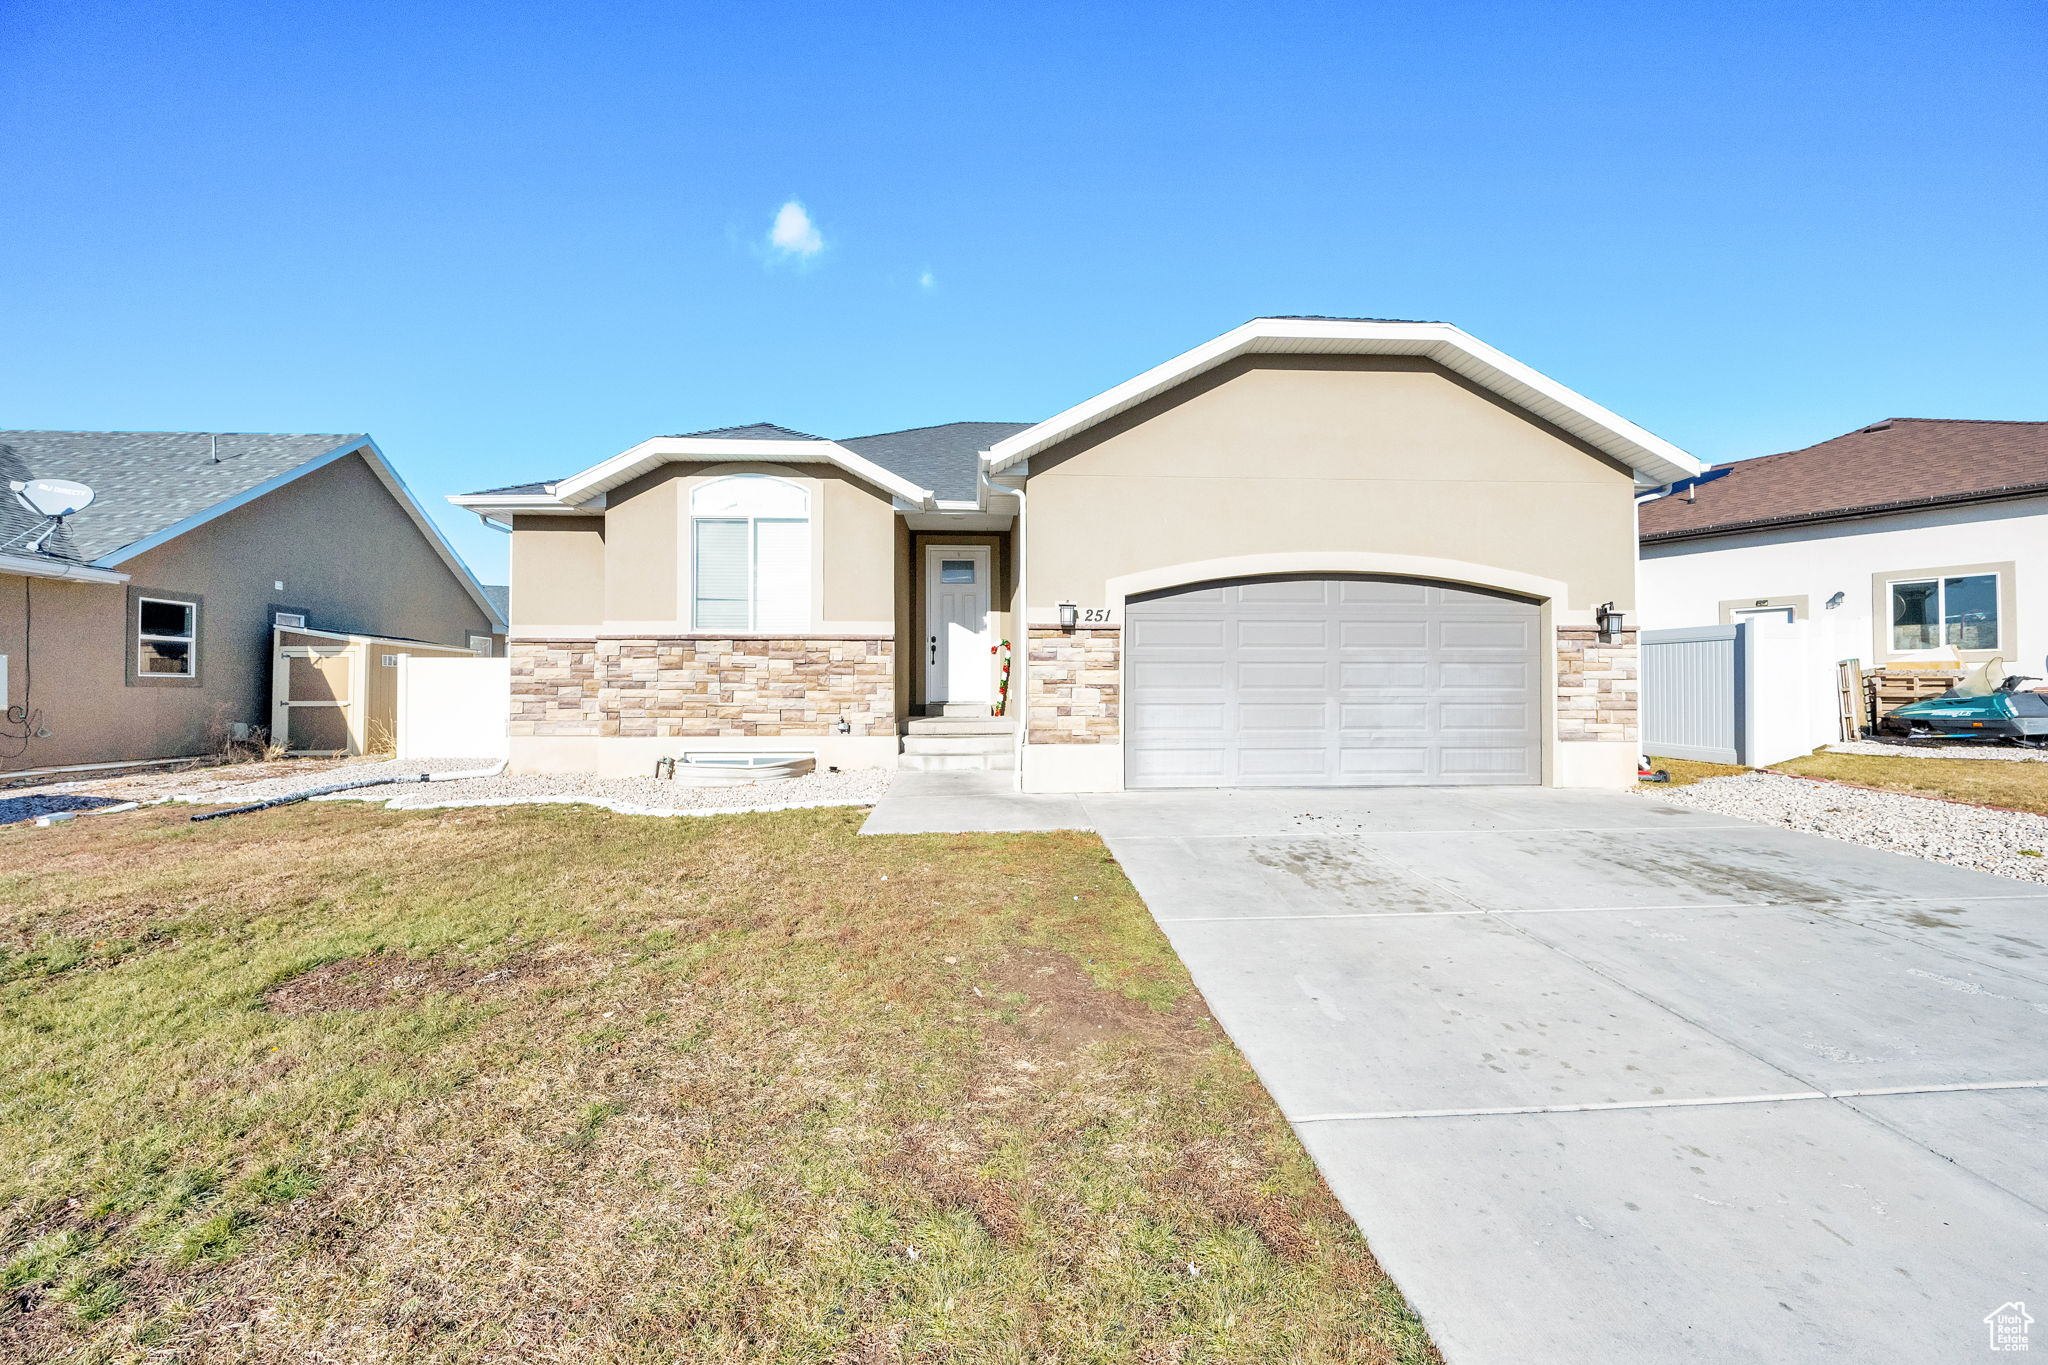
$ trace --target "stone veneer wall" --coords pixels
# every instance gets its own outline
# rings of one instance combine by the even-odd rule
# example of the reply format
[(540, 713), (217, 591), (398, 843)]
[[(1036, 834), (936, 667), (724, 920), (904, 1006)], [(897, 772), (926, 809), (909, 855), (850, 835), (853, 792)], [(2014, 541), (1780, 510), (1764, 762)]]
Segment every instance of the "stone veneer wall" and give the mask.
[(1078, 627), (1071, 632), (1053, 628), (1032, 628), (1029, 633), (1027, 665), (1028, 689), (1027, 742), (1033, 744), (1070, 744), (1121, 743), (1119, 660), (1122, 634), (1118, 627)]
[(1557, 736), (1560, 741), (1635, 741), (1638, 737), (1639, 659), (1636, 631), (1625, 629), (1613, 643), (1603, 643), (1594, 627), (1559, 627), (1557, 631)]
[(742, 635), (721, 637), (608, 637), (580, 640), (520, 640), (509, 642), (512, 697), (511, 736), (648, 737), (652, 738), (832, 735), (843, 717), (854, 736), (888, 736), (896, 734), (893, 641), (882, 637)]

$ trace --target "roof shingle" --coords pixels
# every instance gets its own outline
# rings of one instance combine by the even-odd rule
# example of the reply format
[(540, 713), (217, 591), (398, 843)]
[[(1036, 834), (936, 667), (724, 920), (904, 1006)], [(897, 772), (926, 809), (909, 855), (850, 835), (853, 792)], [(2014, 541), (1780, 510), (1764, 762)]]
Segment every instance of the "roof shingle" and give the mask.
[[(88, 562), (107, 556), (338, 449), (367, 441), (362, 434), (283, 434), (0, 430), (0, 482), (53, 477), (81, 482), (95, 490), (94, 503), (70, 517), (44, 547), (48, 554)], [(11, 544), (41, 521), (10, 496), (0, 496), (0, 544)]]
[(1641, 540), (1655, 542), (1763, 526), (1823, 520), (1859, 513), (1980, 499), (2031, 490), (2048, 490), (2048, 421), (1892, 418), (1800, 450), (1713, 466), (1691, 490), (1645, 503), (1638, 509)]

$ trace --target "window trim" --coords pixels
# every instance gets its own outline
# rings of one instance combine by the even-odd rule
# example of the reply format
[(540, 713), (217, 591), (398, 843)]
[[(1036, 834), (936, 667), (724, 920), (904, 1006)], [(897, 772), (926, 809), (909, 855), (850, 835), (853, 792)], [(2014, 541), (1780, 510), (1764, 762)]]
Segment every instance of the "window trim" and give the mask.
[[(818, 549), (817, 490), (796, 480), (748, 469), (713, 474), (688, 488), (683, 498), (687, 533), (687, 549), (679, 558), (686, 565), (683, 600), (679, 605), (689, 634), (714, 637), (722, 633), (757, 634), (811, 634), (817, 618), (817, 585), (815, 578)], [(737, 523), (745, 525), (746, 624), (742, 626), (712, 626), (699, 622), (698, 563), (699, 550), (698, 529), (702, 522)], [(764, 522), (805, 526), (804, 600), (799, 624), (764, 630), (760, 624), (761, 602), (758, 589), (760, 528)], [(795, 494), (802, 502), (803, 516), (767, 515), (752, 511), (698, 513), (698, 496), (720, 485), (743, 480), (771, 484)]]
[(1880, 661), (1923, 660), (1950, 647), (1941, 644), (1930, 649), (1898, 649), (1893, 646), (1891, 610), (1891, 591), (1894, 584), (1932, 580), (1937, 583), (1937, 604), (1945, 590), (1940, 586), (1941, 580), (1957, 577), (1988, 576), (1994, 577), (1998, 617), (1996, 646), (1986, 649), (1965, 649), (1957, 651), (1964, 662), (1970, 665), (2007, 657), (2013, 640), (2012, 623), (2017, 620), (2018, 606), (2015, 594), (2015, 562), (2002, 562), (1882, 571), (1872, 575), (1872, 632), (1875, 658)]
[[(204, 598), (199, 594), (160, 589), (140, 588), (131, 584), (128, 589), (123, 635), (123, 648), (125, 656), (124, 682), (130, 686), (179, 687), (202, 687), (205, 620)], [(146, 673), (141, 668), (142, 645), (149, 639), (189, 642), (190, 672), (182, 674)], [(190, 635), (146, 634), (142, 629), (141, 612), (144, 601), (184, 607), (190, 611)]]

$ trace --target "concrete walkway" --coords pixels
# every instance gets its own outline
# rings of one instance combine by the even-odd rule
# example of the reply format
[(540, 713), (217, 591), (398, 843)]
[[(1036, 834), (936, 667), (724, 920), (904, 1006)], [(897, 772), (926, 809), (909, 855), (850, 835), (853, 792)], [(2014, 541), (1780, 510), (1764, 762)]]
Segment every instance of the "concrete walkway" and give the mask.
[(1453, 1365), (1965, 1360), (1986, 1351), (1984, 1315), (2013, 1299), (2048, 1307), (2048, 898), (2023, 883), (1622, 795), (1500, 788), (1327, 792), (1156, 792), (1080, 798), (1081, 816), (1101, 833), (1170, 937), (1216, 1015), (1249, 1059)]

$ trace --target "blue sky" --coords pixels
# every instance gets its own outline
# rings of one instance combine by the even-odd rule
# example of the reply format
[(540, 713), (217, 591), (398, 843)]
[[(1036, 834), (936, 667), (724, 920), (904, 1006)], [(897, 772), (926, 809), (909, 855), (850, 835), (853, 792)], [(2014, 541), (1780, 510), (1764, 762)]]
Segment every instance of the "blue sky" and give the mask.
[(439, 501), (446, 493), (572, 472), (650, 435), (763, 419), (837, 437), (959, 419), (1034, 421), (1261, 312), (1446, 318), (1711, 461), (1793, 448), (1886, 416), (2048, 418), (2048, 11), (2035, 0), (1918, 3), (945, 5), (282, 3), (0, 4), (0, 427), (373, 432), (485, 579), (503, 578), (504, 539)]

